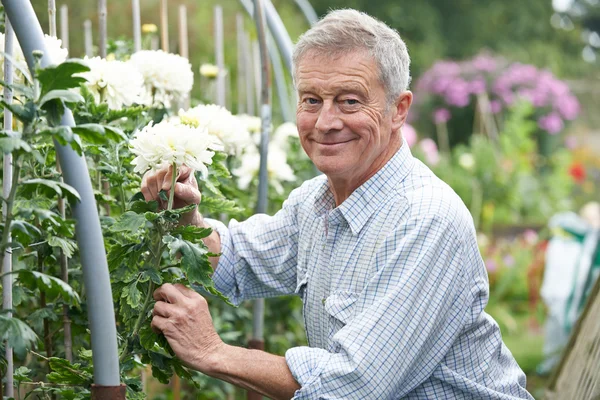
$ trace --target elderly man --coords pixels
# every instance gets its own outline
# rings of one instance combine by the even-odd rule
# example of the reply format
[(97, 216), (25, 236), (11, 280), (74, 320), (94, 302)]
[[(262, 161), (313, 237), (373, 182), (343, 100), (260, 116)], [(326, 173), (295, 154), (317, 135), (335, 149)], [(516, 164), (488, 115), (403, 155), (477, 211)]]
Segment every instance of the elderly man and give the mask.
[[(227, 227), (217, 221), (206, 221), (196, 211), (186, 222), (216, 228), (205, 244), (221, 257), (213, 261), (215, 285), (233, 301), (295, 293), (302, 297), (309, 346), (289, 349), (284, 357), (223, 344), (214, 329), (205, 299), (183, 286), (164, 285), (156, 290), (153, 327), (163, 332), (177, 355), (191, 368), (276, 399), (532, 399), (525, 388), (525, 376), (502, 341), (498, 326), (484, 311), (489, 292), (486, 271), (478, 250), (472, 219), (459, 197), (411, 154), (400, 133), (413, 99), (409, 90), (409, 58), (405, 44), (396, 31), (365, 14), (351, 10), (333, 11), (300, 38), (294, 53), (294, 79), (298, 94), (297, 122), (301, 145), (323, 175), (306, 182), (292, 193), (276, 216), (256, 215), (242, 223), (233, 222)], [(201, 201), (194, 177), (185, 170), (174, 189), (180, 206)], [(171, 190), (168, 170), (146, 175), (141, 189), (148, 200), (156, 198), (159, 189)]]

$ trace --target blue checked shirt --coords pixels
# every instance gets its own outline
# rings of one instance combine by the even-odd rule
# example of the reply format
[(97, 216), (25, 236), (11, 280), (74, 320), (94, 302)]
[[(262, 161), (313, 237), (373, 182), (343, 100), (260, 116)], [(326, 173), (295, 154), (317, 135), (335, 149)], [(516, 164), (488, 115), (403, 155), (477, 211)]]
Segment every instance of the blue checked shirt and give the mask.
[(221, 236), (222, 256), (213, 278), (218, 289), (237, 303), (247, 299), (296, 293), (303, 298), (304, 316), (309, 346), (289, 349), (285, 355), (288, 366), (300, 386), (293, 399), (533, 399), (526, 390), (526, 378), (502, 340), (498, 325), (484, 310), (488, 297), (488, 278), (478, 248), (471, 216), (458, 196), (412, 155), (405, 144), (396, 155), (379, 171), (337, 208), (325, 177), (321, 176), (308, 181), (292, 192), (280, 211), (274, 216), (256, 215), (241, 223), (232, 221), (227, 228), (219, 222), (211, 221)]

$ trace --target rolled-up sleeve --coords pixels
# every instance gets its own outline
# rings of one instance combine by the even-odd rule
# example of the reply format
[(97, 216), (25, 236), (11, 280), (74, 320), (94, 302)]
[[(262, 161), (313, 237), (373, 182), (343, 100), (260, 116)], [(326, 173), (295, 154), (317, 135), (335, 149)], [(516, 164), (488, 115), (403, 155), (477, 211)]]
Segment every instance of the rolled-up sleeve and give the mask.
[(360, 311), (341, 329), (333, 336), (332, 351), (306, 347), (299, 347), (288, 350), (285, 356), (288, 366), (301, 387), (296, 393), (294, 399), (382, 399), (401, 398), (429, 378), (442, 361), (464, 326), (464, 320), (474, 296), (465, 284), (465, 246), (459, 232), (443, 217), (435, 216), (415, 219), (404, 224), (388, 236), (377, 252), (378, 269), (356, 301), (360, 306)]
[(297, 210), (302, 187), (292, 192), (280, 211), (273, 216), (258, 214), (243, 222), (231, 221), (227, 227), (220, 221), (207, 219), (207, 222), (219, 233), (221, 244), (221, 255), (213, 278), (216, 288), (235, 304), (247, 299), (270, 297), (294, 293), (296, 287), (298, 240)]

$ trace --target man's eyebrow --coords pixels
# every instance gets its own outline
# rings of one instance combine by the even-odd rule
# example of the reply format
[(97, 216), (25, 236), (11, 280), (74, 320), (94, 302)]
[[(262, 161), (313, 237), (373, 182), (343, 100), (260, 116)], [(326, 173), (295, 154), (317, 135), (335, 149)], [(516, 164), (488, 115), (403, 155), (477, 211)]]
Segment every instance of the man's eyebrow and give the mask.
[[(366, 96), (365, 89), (362, 85), (354, 83), (349, 83), (351, 84), (346, 83), (346, 84), (335, 86), (330, 90), (339, 94), (345, 94), (349, 93)], [(296, 90), (300, 93), (314, 93), (318, 91), (315, 87), (307, 85), (299, 85)]]

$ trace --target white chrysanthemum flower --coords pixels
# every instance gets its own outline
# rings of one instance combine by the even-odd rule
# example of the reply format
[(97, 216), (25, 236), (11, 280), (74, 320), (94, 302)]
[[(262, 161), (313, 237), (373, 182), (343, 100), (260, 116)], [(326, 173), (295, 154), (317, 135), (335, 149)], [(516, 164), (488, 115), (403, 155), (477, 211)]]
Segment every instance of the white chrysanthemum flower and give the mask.
[(299, 137), (298, 130), (296, 124), (289, 122), (285, 122), (276, 129), (273, 136), (273, 142), (277, 142), (280, 147), (284, 149), (288, 149), (289, 145), (288, 138), (294, 138), (297, 140)]
[[(281, 183), (285, 181), (292, 182), (297, 179), (292, 169), (287, 162), (286, 152), (273, 143), (269, 146), (268, 153), (267, 167), (268, 177), (268, 181), (279, 194), (283, 193), (284, 189)], [(253, 145), (241, 156), (241, 163), (240, 167), (233, 170), (232, 173), (238, 177), (238, 184), (241, 190), (247, 189), (254, 178), (258, 176), (260, 164), (260, 155), (257, 149)]]
[(243, 149), (252, 143), (250, 135), (245, 126), (240, 120), (231, 114), (226, 108), (212, 104), (200, 105), (186, 111), (182, 110), (179, 111), (179, 119), (181, 123), (195, 127), (207, 128), (209, 134), (213, 135), (219, 138), (225, 147), (225, 151), (231, 155), (239, 155)]
[(218, 66), (211, 64), (202, 64), (200, 67), (199, 71), (201, 75), (207, 78), (212, 79), (216, 78), (219, 74), (219, 70)]
[(133, 65), (126, 62), (114, 60), (110, 61), (98, 57), (88, 58), (86, 57), (83, 62), (90, 68), (89, 72), (77, 74), (87, 80), (86, 86), (93, 95), (97, 103), (105, 101), (111, 109), (118, 110), (125, 106), (130, 106), (135, 103), (141, 103), (141, 99), (144, 89), (144, 80), (142, 75)]
[(261, 128), (262, 124), (261, 122), (261, 118), (245, 114), (239, 114), (241, 115), (237, 115), (237, 116), (240, 120), (246, 127), (247, 131), (251, 133), (252, 134), (261, 132)]
[(458, 161), (459, 165), (465, 169), (470, 171), (471, 170), (475, 167), (475, 159), (473, 155), (469, 153), (465, 153), (460, 156)]
[(148, 50), (144, 50), (135, 53), (131, 56), (130, 61), (142, 74), (147, 89), (146, 96), (146, 104), (157, 103), (162, 103), (168, 108), (171, 102), (174, 98), (178, 99), (186, 97), (190, 92), (192, 88), (194, 79), (191, 65), (187, 59), (178, 55), (169, 53), (159, 50), (154, 51)]
[[(44, 38), (45, 45), (53, 64), (59, 64), (65, 61), (68, 55), (68, 51), (61, 47), (62, 41), (53, 36), (45, 35)], [(19, 44), (15, 36), (13, 48), (13, 58), (18, 65), (23, 69), (27, 69), (27, 63), (23, 52), (19, 45)], [(0, 33), (0, 62), (2, 65), (2, 71), (4, 71), (5, 33)], [(15, 69), (14, 80), (17, 83), (23, 83), (24, 79), (21, 73)], [(2, 79), (4, 79), (4, 72), (2, 75)]]
[(137, 156), (132, 162), (135, 173), (143, 173), (149, 169), (155, 169), (175, 163), (178, 167), (184, 164), (193, 169), (201, 172), (203, 178), (209, 174), (206, 165), (212, 164), (212, 158), (217, 150), (222, 152), (223, 148), (216, 137), (209, 134), (206, 129), (198, 128), (164, 121), (154, 125), (150, 123), (140, 131), (136, 132), (135, 137), (130, 141), (131, 152)]

